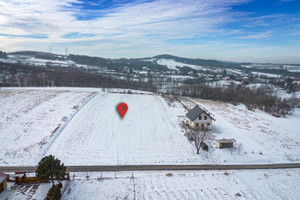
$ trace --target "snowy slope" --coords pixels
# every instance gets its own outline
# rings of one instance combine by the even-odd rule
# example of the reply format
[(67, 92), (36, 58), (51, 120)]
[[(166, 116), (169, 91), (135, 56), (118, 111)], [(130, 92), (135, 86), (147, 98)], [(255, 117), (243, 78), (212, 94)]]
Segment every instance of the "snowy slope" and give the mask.
[(265, 76), (269, 78), (280, 78), (281, 76), (282, 75), (268, 73), (256, 72), (252, 72), (252, 74), (259, 76)]
[(191, 107), (197, 104), (214, 114), (216, 121), (214, 124), (215, 126), (214, 136), (219, 139), (226, 138), (235, 139), (237, 144), (243, 145), (239, 153), (236, 149), (232, 152), (227, 149), (214, 149), (211, 155), (212, 162), (223, 163), (269, 163), (292, 162), (300, 162), (300, 109), (296, 109), (293, 115), (289, 116), (286, 118), (276, 118), (264, 112), (257, 110), (255, 112), (247, 110), (244, 105), (240, 105), (236, 106), (229, 104), (214, 101), (197, 99), (190, 100), (192, 101), (186, 100), (185, 103)]
[(181, 68), (182, 67), (189, 67), (193, 69), (200, 70), (204, 70), (209, 69), (202, 66), (187, 64), (175, 61), (176, 60), (170, 59), (159, 59), (158, 61), (157, 59), (157, 64), (166, 66), (170, 69), (174, 70), (178, 70), (177, 67)]
[[(219, 164), (240, 163), (267, 163), (300, 162), (300, 140), (299, 131), (300, 113), (299, 108), (293, 115), (286, 118), (275, 118), (266, 113), (259, 111), (248, 111), (243, 105), (235, 106), (229, 104), (212, 101), (198, 100), (183, 100), (184, 104), (191, 108), (195, 105), (195, 101), (212, 113), (215, 117), (213, 137), (218, 138), (234, 138), (237, 144), (242, 144), (241, 150), (217, 149), (214, 141), (209, 141), (210, 147), (209, 152), (201, 152), (200, 155), (196, 155), (194, 144), (189, 142), (184, 134), (184, 130), (179, 126), (186, 111), (179, 102), (170, 103), (159, 95), (140, 91), (136, 94), (119, 93), (123, 90), (107, 90), (88, 88), (6, 88), (0, 90), (0, 140), (5, 141), (0, 147), (0, 165), (36, 165), (41, 158), (48, 154), (53, 154), (68, 165), (82, 165), (105, 164), (109, 165), (120, 164), (188, 164), (215, 163)], [(128, 103), (129, 109), (124, 119), (120, 118), (116, 108), (120, 102)]]
[[(183, 113), (182, 107), (178, 108), (169, 107), (162, 97), (154, 95), (119, 94), (100, 93), (93, 99), (81, 110), (77, 114), (71, 121), (51, 147), (48, 154), (54, 154), (64, 162), (69, 165), (76, 165), (109, 164), (107, 165), (120, 164), (175, 163), (183, 163), (189, 160), (201, 161), (200, 157), (196, 156), (192, 145), (189, 144), (180, 127), (178, 115)], [(117, 111), (117, 105), (121, 102), (126, 102), (129, 108), (123, 120)]]
[(40, 159), (47, 145), (55, 135), (58, 127), (62, 126), (65, 122), (76, 110), (92, 93), (88, 91), (72, 91), (56, 89), (43, 89), (8, 89), (0, 89), (0, 141), (4, 141), (0, 147), (0, 165), (36, 165)]

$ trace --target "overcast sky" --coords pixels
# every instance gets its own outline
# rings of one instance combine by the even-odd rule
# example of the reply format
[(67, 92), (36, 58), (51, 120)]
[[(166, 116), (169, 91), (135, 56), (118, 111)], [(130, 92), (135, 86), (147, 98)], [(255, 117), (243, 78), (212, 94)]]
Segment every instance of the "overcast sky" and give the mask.
[(113, 58), (128, 57), (148, 57), (160, 54), (169, 54), (186, 57), (197, 58), (208, 58), (231, 61), (269, 62), (278, 63), (300, 63), (300, 0), (294, 0), (176, 0), (115, 0), (109, 1), (101, 0), (0, 0), (0, 50), (7, 51), (31, 50), (44, 51), (49, 51), (51, 45), (53, 53), (64, 53), (67, 47), (69, 53)]

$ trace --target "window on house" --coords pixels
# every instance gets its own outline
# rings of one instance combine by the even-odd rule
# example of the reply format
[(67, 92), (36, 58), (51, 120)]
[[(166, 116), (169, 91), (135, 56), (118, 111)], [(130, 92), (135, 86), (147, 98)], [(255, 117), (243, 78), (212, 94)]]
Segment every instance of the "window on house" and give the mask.
[(210, 126), (210, 123), (207, 123), (207, 126)]
[(200, 126), (198, 125), (200, 124), (196, 123), (196, 127)]
[(202, 116), (199, 116), (199, 120), (201, 120)]
[(204, 120), (207, 120), (207, 116), (204, 116)]

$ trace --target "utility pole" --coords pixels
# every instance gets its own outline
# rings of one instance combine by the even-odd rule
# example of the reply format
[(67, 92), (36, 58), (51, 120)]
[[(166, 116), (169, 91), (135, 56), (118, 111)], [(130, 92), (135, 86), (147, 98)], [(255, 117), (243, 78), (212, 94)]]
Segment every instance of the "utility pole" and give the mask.
[(69, 64), (68, 57), (68, 48), (65, 48), (66, 53), (65, 58)]
[(66, 56), (67, 59), (68, 52), (68, 48), (65, 48)]

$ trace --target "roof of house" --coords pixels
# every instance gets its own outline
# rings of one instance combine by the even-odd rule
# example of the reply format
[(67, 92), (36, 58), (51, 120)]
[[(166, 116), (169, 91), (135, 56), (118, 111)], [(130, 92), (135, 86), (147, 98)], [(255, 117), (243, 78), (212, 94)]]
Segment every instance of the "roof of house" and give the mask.
[(0, 172), (0, 184), (4, 182), (7, 178), (8, 176), (2, 172)]
[(204, 113), (210, 117), (211, 119), (215, 120), (214, 118), (210, 116), (211, 115), (207, 113), (197, 105), (194, 107), (194, 108), (189, 111), (186, 115), (191, 121), (194, 121), (200, 114)]
[(233, 143), (233, 140), (231, 139), (216, 139), (217, 142), (222, 143)]

